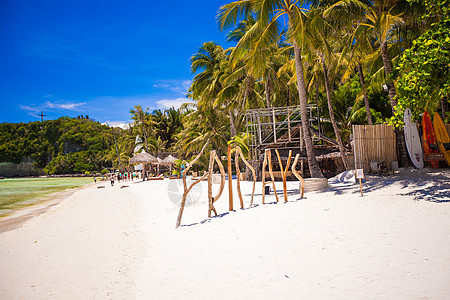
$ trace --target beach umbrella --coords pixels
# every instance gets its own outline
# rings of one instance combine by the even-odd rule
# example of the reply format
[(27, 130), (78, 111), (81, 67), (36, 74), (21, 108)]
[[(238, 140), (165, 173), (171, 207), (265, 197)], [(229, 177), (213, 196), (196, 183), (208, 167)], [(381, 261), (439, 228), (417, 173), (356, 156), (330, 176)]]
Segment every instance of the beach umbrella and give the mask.
[(155, 157), (148, 153), (144, 151), (142, 151), (142, 152), (136, 155), (129, 160), (130, 165), (131, 164), (150, 163), (158, 163), (158, 161)]
[(157, 173), (159, 173), (159, 165), (163, 164), (163, 160), (161, 158), (157, 157), (157, 159), (158, 163), (156, 163), (157, 165)]
[(158, 163), (158, 161), (155, 157), (148, 153), (144, 151), (142, 151), (142, 152), (136, 155), (129, 160), (129, 163), (132, 164), (138, 164), (142, 163), (143, 165), (143, 173), (145, 179), (146, 172), (145, 168), (146, 164), (151, 163)]
[(165, 164), (174, 164), (176, 160), (179, 160), (171, 155), (168, 156), (163, 160), (164, 165)]
[(176, 159), (177, 160), (179, 160), (171, 155), (170, 155), (168, 156), (163, 160), (163, 164), (166, 164), (170, 166), (170, 174), (172, 171), (172, 165), (175, 164)]

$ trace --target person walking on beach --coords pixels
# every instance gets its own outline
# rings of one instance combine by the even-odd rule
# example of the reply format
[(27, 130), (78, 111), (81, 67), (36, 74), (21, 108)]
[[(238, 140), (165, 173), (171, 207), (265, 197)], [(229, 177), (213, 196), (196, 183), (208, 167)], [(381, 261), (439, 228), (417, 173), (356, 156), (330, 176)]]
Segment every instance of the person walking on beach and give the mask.
[(110, 178), (111, 186), (114, 186), (114, 174), (112, 174)]
[(94, 183), (96, 183), (96, 177), (94, 175), (93, 181), (94, 179)]

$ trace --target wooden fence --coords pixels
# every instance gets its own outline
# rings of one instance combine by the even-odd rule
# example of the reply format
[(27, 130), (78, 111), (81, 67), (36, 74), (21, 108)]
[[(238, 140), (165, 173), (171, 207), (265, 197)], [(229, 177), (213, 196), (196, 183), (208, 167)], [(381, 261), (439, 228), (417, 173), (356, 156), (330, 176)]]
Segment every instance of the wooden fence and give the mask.
[(355, 163), (355, 168), (362, 169), (366, 172), (370, 172), (370, 163), (375, 160), (379, 163), (385, 161), (388, 169), (391, 169), (392, 161), (397, 161), (396, 140), (396, 136), (394, 130), (389, 126), (385, 124), (378, 125), (353, 125), (353, 148)]

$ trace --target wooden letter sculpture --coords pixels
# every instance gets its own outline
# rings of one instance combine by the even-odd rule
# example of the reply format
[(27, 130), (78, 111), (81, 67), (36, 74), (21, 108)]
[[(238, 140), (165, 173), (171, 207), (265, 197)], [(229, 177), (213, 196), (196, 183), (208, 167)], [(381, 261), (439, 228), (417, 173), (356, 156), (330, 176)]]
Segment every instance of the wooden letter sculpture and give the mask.
[(240, 177), (239, 160), (239, 156), (245, 164), (249, 167), (252, 172), (253, 176), (253, 188), (251, 197), (250, 206), (254, 205), (253, 204), (253, 200), (256, 183), (256, 174), (255, 170), (250, 164), (244, 157), (242, 151), (240, 147), (236, 147), (235, 157), (235, 161), (237, 178), (237, 185), (238, 193), (240, 200), (241, 209), (244, 208), (243, 198), (241, 193), (240, 184)]
[(289, 167), (292, 155), (292, 150), (289, 150), (289, 154), (286, 167), (283, 171), (283, 167), (282, 162), (278, 151), (277, 149), (275, 150), (277, 155), (280, 167), (280, 170), (282, 174), (283, 185), (284, 193), (284, 199), (286, 203), (288, 201), (287, 190), (286, 180), (287, 174)]
[(304, 192), (305, 182), (298, 172), (297, 172), (295, 168), (300, 154), (296, 154), (292, 167), (292, 171), (295, 177), (301, 182), (300, 195), (300, 199), (303, 198)]
[(233, 209), (233, 202), (232, 183), (232, 173), (231, 154), (231, 145), (228, 145), (227, 154), (227, 159), (228, 177), (229, 196), (229, 211), (232, 211)]
[[(265, 151), (263, 163), (262, 174), (262, 203), (265, 204), (265, 185), (268, 184), (272, 183), (277, 202), (279, 202), (279, 199), (276, 190), (274, 177), (272, 169), (271, 152), (270, 148), (265, 150)], [(269, 173), (272, 181), (266, 183), (265, 180), (265, 168), (268, 163), (269, 167)]]
[(192, 165), (194, 165), (201, 155), (203, 155), (204, 150), (210, 141), (208, 140), (202, 148), (200, 152), (195, 158), (187, 167), (182, 173), (183, 184), (184, 188), (184, 192), (183, 194), (179, 212), (177, 219), (176, 227), (177, 229), (180, 225), (182, 216), (183, 213), (186, 200), (188, 194), (194, 185), (195, 185), (204, 179), (208, 174), (208, 172), (204, 174), (201, 178), (198, 179), (188, 187), (187, 184), (186, 179), (186, 175)]
[[(209, 166), (208, 175), (208, 217), (211, 217), (211, 211), (213, 211), (217, 217), (217, 212), (214, 206), (214, 202), (216, 202), (220, 197), (223, 191), (225, 183), (225, 172), (222, 164), (217, 155), (215, 150), (212, 150), (210, 154)], [(221, 180), (220, 187), (218, 193), (215, 197), (212, 197), (212, 180), (213, 170), (214, 160), (216, 161), (219, 167), (221, 175)]]

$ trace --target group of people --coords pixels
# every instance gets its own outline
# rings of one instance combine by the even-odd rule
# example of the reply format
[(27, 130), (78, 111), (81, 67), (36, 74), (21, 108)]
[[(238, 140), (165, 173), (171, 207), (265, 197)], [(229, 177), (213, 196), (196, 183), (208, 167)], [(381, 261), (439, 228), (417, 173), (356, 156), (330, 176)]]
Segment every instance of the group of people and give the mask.
[(123, 173), (119, 172), (117, 173), (112, 173), (110, 177), (111, 186), (115, 186), (114, 185), (116, 178), (119, 183), (122, 181), (124, 182), (136, 180), (138, 176), (139, 175), (135, 172), (125, 172)]

